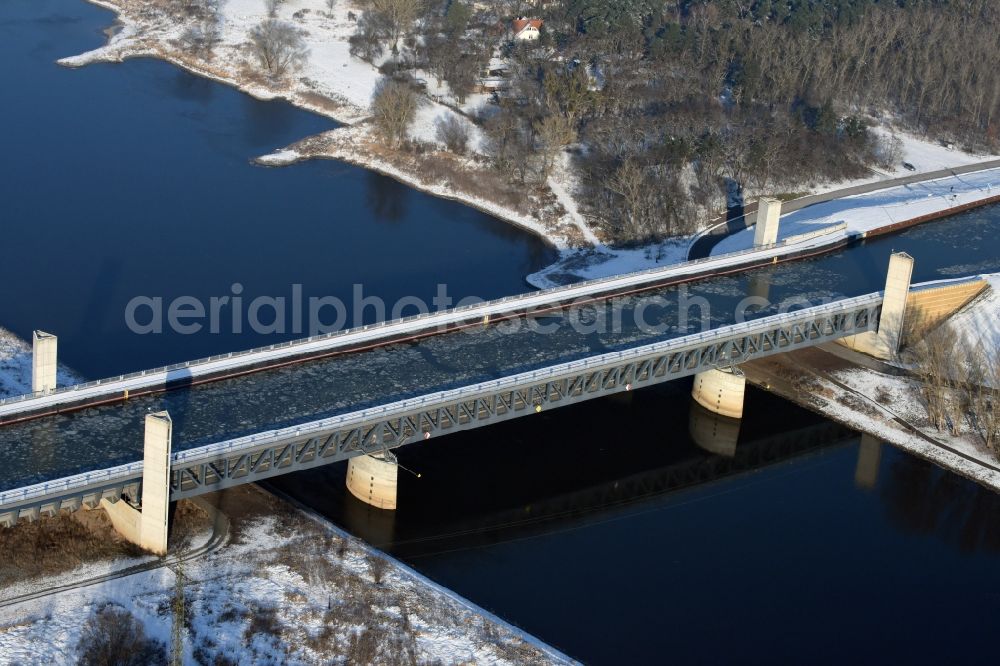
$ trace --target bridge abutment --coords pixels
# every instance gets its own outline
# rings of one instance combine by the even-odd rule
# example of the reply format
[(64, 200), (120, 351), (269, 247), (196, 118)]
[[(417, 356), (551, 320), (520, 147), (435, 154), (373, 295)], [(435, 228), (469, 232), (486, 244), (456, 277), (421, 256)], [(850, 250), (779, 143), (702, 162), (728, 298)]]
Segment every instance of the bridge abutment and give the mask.
[(137, 509), (123, 499), (113, 503), (101, 499), (101, 505), (107, 513), (116, 531), (129, 541), (152, 553), (163, 555), (167, 554), (168, 538), (170, 494), (170, 465), (172, 441), (172, 422), (168, 413), (164, 411), (147, 415), (145, 421), (144, 459), (141, 498), (141, 508)]
[(877, 333), (871, 331), (837, 340), (840, 344), (865, 354), (884, 360), (892, 360), (898, 353), (904, 330), (904, 322), (911, 281), (914, 259), (904, 251), (891, 254), (887, 275), (880, 318)]
[(34, 330), (32, 338), (32, 393), (37, 394), (45, 394), (57, 388), (57, 351), (58, 337), (40, 330)]
[(692, 395), (696, 402), (711, 412), (727, 417), (737, 419), (742, 418), (746, 383), (745, 376), (736, 368), (730, 369), (712, 369), (696, 374), (692, 391)]
[(769, 197), (761, 197), (758, 201), (753, 247), (760, 247), (776, 243), (778, 234), (780, 217), (782, 204), (780, 200)]
[(393, 510), (397, 507), (398, 466), (393, 456), (388, 453), (388, 461), (382, 453), (377, 455), (361, 455), (351, 458), (348, 462), (346, 485), (350, 493), (360, 500), (379, 509)]

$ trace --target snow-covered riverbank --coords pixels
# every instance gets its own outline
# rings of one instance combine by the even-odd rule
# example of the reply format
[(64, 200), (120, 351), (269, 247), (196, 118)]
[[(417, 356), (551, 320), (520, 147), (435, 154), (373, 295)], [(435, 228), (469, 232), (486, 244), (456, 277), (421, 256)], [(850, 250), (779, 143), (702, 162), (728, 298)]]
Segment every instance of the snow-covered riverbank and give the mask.
[[(339, 0), (331, 10), (325, 0), (287, 0), (278, 8), (278, 17), (304, 30), (309, 55), (296, 75), (277, 83), (260, 76), (246, 47), (249, 31), (267, 16), (263, 0), (229, 0), (222, 5), (221, 42), (209, 60), (183, 49), (180, 38), (187, 27), (163, 13), (152, 0), (87, 0), (118, 13), (120, 25), (106, 45), (83, 54), (62, 59), (61, 64), (78, 67), (94, 62), (118, 62), (131, 57), (161, 57), (195, 74), (228, 84), (260, 99), (280, 98), (348, 125), (261, 157), (259, 163), (277, 166), (308, 158), (338, 159), (383, 173), (430, 194), (457, 200), (540, 235), (561, 252), (557, 263), (528, 277), (529, 283), (539, 288), (661, 266), (686, 260), (687, 238), (633, 249), (610, 248), (580, 211), (574, 200), (575, 182), (564, 155), (544, 187), (517, 188), (499, 178), (483, 156), (482, 131), (464, 115), (486, 103), (484, 95), (472, 95), (460, 110), (431, 97), (442, 92), (429, 76), (428, 91), (410, 131), (410, 137), (426, 146), (440, 146), (434, 131), (439, 120), (454, 119), (469, 128), (471, 155), (460, 158), (438, 149), (418, 154), (389, 150), (372, 139), (367, 120), (371, 96), (382, 75), (374, 65), (350, 56), (349, 37), (355, 32), (361, 9), (350, 0)], [(986, 159), (902, 134), (903, 160), (912, 163), (918, 174)], [(871, 177), (844, 185), (877, 181), (899, 174), (873, 172)], [(812, 191), (825, 191), (842, 185), (833, 183), (815, 183)]]
[[(859, 362), (860, 355), (830, 344), (827, 351), (815, 349), (753, 362), (748, 369), (748, 378), (789, 399), (856, 430), (867, 433), (965, 477), (1000, 491), (1000, 459), (984, 445), (980, 436), (963, 423), (958, 434), (937, 430), (929, 421), (920, 383), (916, 378), (878, 370), (878, 363)], [(957, 343), (981, 347), (991, 359), (1000, 347), (1000, 273), (982, 276), (991, 287), (951, 318), (948, 323)]]
[[(0, 326), (0, 399), (23, 395), (31, 392), (32, 378), (32, 367), (31, 344), (21, 339)], [(60, 387), (78, 383), (82, 380), (71, 370), (60, 364), (57, 373), (57, 382)]]
[[(842, 230), (816, 237), (810, 244), (818, 247), (860, 234), (867, 234), (925, 216), (944, 215), (953, 210), (1000, 196), (1000, 169), (987, 170), (883, 189), (815, 204), (781, 216), (778, 237), (780, 241), (842, 225)], [(713, 256), (747, 250), (753, 246), (754, 228), (750, 228), (725, 238), (712, 251)]]
[[(140, 620), (148, 636), (170, 647), (180, 589), (185, 607), (185, 625), (180, 634), (185, 663), (398, 663), (567, 664), (571, 659), (382, 554), (315, 515), (308, 515), (253, 485), (206, 497), (222, 506), (231, 521), (231, 541), (203, 557), (49, 595), (0, 608), (0, 664), (30, 663), (69, 664), (77, 662), (76, 648), (86, 617), (105, 604), (122, 607)], [(71, 573), (80, 580), (149, 559), (141, 557), (88, 564)], [(52, 585), (48, 579), (19, 585), (15, 591), (4, 590), (0, 598)]]

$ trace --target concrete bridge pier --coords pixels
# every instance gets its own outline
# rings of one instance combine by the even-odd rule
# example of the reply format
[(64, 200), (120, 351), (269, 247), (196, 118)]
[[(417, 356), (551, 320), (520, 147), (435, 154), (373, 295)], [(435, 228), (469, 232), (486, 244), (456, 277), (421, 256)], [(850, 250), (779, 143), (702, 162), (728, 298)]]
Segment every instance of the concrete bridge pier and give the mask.
[(164, 411), (145, 415), (144, 459), (140, 508), (135, 508), (123, 498), (114, 503), (102, 498), (101, 505), (109, 516), (116, 531), (129, 541), (157, 555), (166, 555), (168, 543), (172, 433), (172, 422), (168, 413)]
[(32, 394), (45, 394), (55, 389), (57, 385), (57, 349), (58, 337), (40, 330), (34, 330), (32, 337)]
[(913, 258), (905, 252), (896, 252), (891, 255), (888, 268), (881, 312), (877, 333), (871, 331), (843, 338), (837, 342), (859, 352), (884, 360), (892, 360), (898, 352), (904, 331), (904, 323), (914, 262)]
[(395, 457), (389, 451), (383, 454), (361, 455), (349, 459), (346, 484), (350, 493), (363, 502), (380, 509), (395, 510), (397, 505), (398, 467)]
[(744, 374), (736, 367), (723, 369), (712, 369), (696, 374), (692, 391), (692, 395), (696, 402), (710, 411), (716, 414), (735, 419), (742, 419), (746, 381)]
[(758, 201), (753, 247), (760, 247), (776, 243), (777, 239), (782, 205), (780, 200), (769, 197), (761, 197)]

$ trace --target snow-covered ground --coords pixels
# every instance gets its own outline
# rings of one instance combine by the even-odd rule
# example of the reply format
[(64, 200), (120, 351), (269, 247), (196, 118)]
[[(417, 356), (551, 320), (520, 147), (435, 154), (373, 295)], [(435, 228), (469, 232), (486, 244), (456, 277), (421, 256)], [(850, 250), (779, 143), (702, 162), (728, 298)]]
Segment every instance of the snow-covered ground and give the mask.
[[(955, 437), (946, 432), (939, 432), (927, 424), (926, 413), (920, 401), (920, 388), (915, 380), (881, 374), (870, 369), (857, 369), (834, 373), (837, 380), (865, 397), (863, 401), (827, 399), (820, 394), (842, 395), (842, 388), (824, 379), (818, 379), (819, 386), (811, 387), (812, 399), (823, 414), (860, 431), (876, 434), (878, 438), (931, 461), (944, 468), (1000, 491), (1000, 472), (993, 468), (1000, 466), (996, 457), (991, 453), (969, 432)], [(897, 416), (926, 434), (934, 441), (930, 441), (894, 421)]]
[[(376, 582), (372, 561), (383, 556), (325, 521), (279, 507), (275, 515), (253, 516), (239, 524), (236, 540), (202, 558), (147, 571), (30, 600), (0, 609), (0, 664), (73, 664), (85, 618), (106, 603), (122, 606), (142, 622), (148, 636), (171, 646), (178, 573), (182, 576), (187, 625), (183, 632), (184, 663), (294, 664), (341, 663), (364, 633), (381, 647), (374, 663), (488, 663), (492, 664), (571, 663), (568, 658), (391, 559)], [(72, 573), (86, 579), (92, 566)], [(249, 486), (239, 492), (264, 494)]]
[[(542, 288), (570, 282), (653, 268), (687, 259), (682, 249), (691, 239), (675, 239), (667, 243), (635, 249), (619, 249), (606, 246), (584, 218), (574, 200), (575, 182), (563, 159), (540, 194), (531, 194), (531, 215), (450, 182), (429, 182), (422, 172), (424, 164), (418, 159), (402, 159), (371, 150), (365, 125), (371, 97), (382, 76), (376, 67), (350, 55), (348, 39), (354, 32), (363, 7), (352, 0), (338, 0), (331, 11), (324, 0), (288, 0), (279, 7), (278, 17), (303, 29), (310, 54), (301, 69), (281, 83), (270, 82), (251, 73), (259, 69), (245, 49), (249, 31), (266, 17), (264, 0), (229, 0), (223, 4), (222, 42), (211, 61), (204, 61), (183, 50), (176, 42), (186, 27), (151, 10), (152, 0), (88, 0), (119, 12), (122, 26), (104, 47), (59, 61), (72, 67), (100, 61), (120, 61), (128, 57), (149, 56), (166, 59), (199, 75), (233, 85), (258, 98), (284, 97), (294, 104), (356, 126), (327, 133), (340, 134), (328, 152), (287, 149), (260, 159), (261, 163), (276, 166), (311, 157), (329, 157), (372, 168), (435, 195), (459, 200), (541, 235), (561, 252), (558, 263), (528, 277), (530, 284)], [(441, 119), (454, 118), (468, 127), (473, 158), (482, 148), (482, 131), (464, 115), (479, 111), (488, 103), (485, 95), (471, 95), (461, 107), (462, 114), (440, 100), (449, 100), (448, 88), (426, 73), (427, 93), (409, 133), (413, 139), (437, 146), (436, 125)], [(815, 183), (810, 190), (821, 192), (913, 173), (902, 168), (902, 160), (911, 163), (918, 173), (977, 162), (987, 158), (962, 152), (897, 132), (903, 144), (903, 158), (892, 172), (873, 172), (870, 178), (844, 183)], [(475, 180), (480, 166), (471, 158), (458, 166)], [(742, 246), (744, 240), (733, 240), (716, 251), (722, 252)]]
[[(811, 244), (828, 244), (856, 234), (870, 231), (925, 215), (944, 212), (953, 208), (1000, 195), (1000, 168), (889, 188), (815, 204), (781, 216), (778, 237), (780, 241), (846, 222), (845, 230), (818, 237)], [(713, 248), (712, 255), (718, 255), (750, 249), (753, 245), (754, 228), (752, 227), (724, 239)]]
[(980, 345), (986, 350), (992, 350), (994, 354), (1000, 350), (1000, 274), (990, 274), (983, 277), (991, 287), (989, 291), (981, 295), (975, 302), (952, 317), (949, 321), (952, 330), (972, 343)]
[[(944, 467), (1000, 491), (1000, 460), (984, 446), (980, 438), (964, 423), (960, 435), (939, 431), (929, 423), (925, 406), (922, 401), (920, 383), (915, 378), (885, 374), (869, 368), (854, 367), (847, 369), (830, 371), (829, 378), (814, 375), (817, 384), (803, 394), (813, 407), (825, 415), (859, 430), (875, 434), (882, 439)], [(947, 321), (958, 338), (964, 338), (969, 344), (982, 347), (992, 359), (1000, 348), (1000, 273), (981, 276), (991, 287)], [(853, 392), (846, 395), (843, 387)], [(894, 419), (906, 422), (906, 427)]]
[[(32, 375), (31, 344), (19, 338), (5, 329), (0, 328), (0, 399), (31, 393)], [(79, 383), (80, 379), (72, 370), (60, 365), (57, 371), (57, 381), (59, 386), (65, 386)]]
[[(890, 130), (883, 126), (877, 126), (872, 128), (875, 133), (884, 136), (893, 136), (899, 139), (902, 145), (902, 158), (890, 169), (873, 169), (870, 177), (837, 182), (819, 182), (810, 184), (809, 191), (817, 194), (864, 184), (968, 165), (988, 160), (1000, 158), (1000, 155), (967, 153), (954, 147), (947, 147), (938, 142), (931, 142), (908, 133), (896, 130)], [(907, 163), (914, 167), (913, 171), (906, 169), (902, 163)]]

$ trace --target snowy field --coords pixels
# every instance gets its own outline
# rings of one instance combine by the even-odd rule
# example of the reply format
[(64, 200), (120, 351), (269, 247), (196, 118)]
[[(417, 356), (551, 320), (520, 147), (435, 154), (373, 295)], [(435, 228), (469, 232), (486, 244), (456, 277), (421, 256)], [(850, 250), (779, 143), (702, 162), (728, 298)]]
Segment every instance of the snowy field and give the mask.
[(975, 303), (959, 312), (949, 320), (952, 328), (957, 334), (988, 350), (995, 352), (1000, 350), (1000, 274), (991, 274), (982, 277), (990, 284), (990, 291), (980, 296)]
[[(944, 212), (956, 207), (1000, 195), (1000, 169), (989, 170), (874, 191), (870, 193), (846, 197), (812, 205), (781, 216), (778, 237), (778, 242), (845, 222), (846, 230), (816, 238), (809, 244), (828, 244), (852, 235), (873, 230), (925, 215)], [(713, 248), (712, 255), (718, 255), (751, 249), (753, 245), (754, 228), (752, 227), (724, 239)]]
[[(238, 522), (233, 542), (198, 559), (73, 589), (0, 609), (0, 664), (76, 664), (77, 647), (84, 621), (95, 610), (108, 603), (129, 610), (144, 626), (147, 636), (170, 646), (177, 598), (183, 598), (183, 663), (317, 664), (317, 663), (559, 664), (573, 662), (566, 657), (323, 521), (283, 506), (269, 508), (272, 515), (257, 515)], [(278, 501), (251, 487), (238, 489), (259, 513), (268, 514), (268, 503)], [(61, 578), (92, 576), (95, 564)], [(95, 566), (100, 570), (122, 565), (121, 563)], [(178, 575), (182, 577), (182, 595), (178, 595)]]

